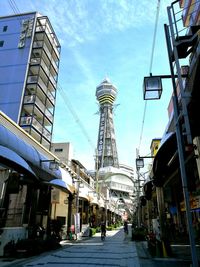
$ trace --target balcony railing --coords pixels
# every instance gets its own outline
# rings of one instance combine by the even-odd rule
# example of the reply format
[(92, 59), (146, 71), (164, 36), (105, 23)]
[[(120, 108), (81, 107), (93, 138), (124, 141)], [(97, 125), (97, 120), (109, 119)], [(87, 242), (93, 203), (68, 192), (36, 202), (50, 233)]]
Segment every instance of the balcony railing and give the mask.
[(48, 26), (48, 24), (46, 25), (41, 25), (36, 27), (36, 32), (45, 32), (51, 45), (52, 45), (55, 52), (58, 58), (59, 58), (59, 53), (58, 48), (55, 42), (54, 35)]
[(45, 128), (43, 128), (43, 133), (42, 131), (43, 135), (44, 136), (45, 136), (47, 140), (51, 141), (51, 133)]
[(32, 123), (32, 116), (24, 116), (22, 117), (21, 117), (20, 121), (20, 125), (31, 125)]
[(34, 83), (39, 84), (39, 85), (44, 92), (45, 93), (47, 93), (47, 87), (41, 78), (37, 75), (32, 75), (34, 76), (28, 76), (27, 83), (29, 84)]
[(33, 46), (33, 48), (42, 48), (43, 46), (43, 41), (34, 41)]
[(29, 76), (28, 75), (27, 83), (37, 83), (38, 81), (38, 76), (36, 75), (33, 76), (33, 75)]
[(45, 52), (51, 62), (51, 63), (53, 66), (56, 72), (58, 72), (58, 67), (55, 60), (51, 54), (49, 48), (47, 46), (44, 41), (35, 41), (33, 44), (33, 48), (42, 48)]
[(43, 113), (45, 109), (45, 106), (41, 100), (35, 95), (27, 95), (29, 96), (25, 96), (24, 100), (24, 104), (36, 104)]
[(33, 117), (32, 125), (41, 133), (42, 133), (42, 129), (43, 127), (41, 123)]
[(47, 93), (48, 98), (49, 98), (53, 105), (55, 105), (55, 98), (49, 90)]
[(53, 118), (53, 114), (47, 109), (45, 110), (45, 114), (50, 121), (52, 122)]
[(114, 182), (110, 182), (109, 187), (110, 185), (110, 189), (114, 189), (128, 192), (133, 192), (133, 186), (126, 185), (124, 184)]
[(49, 76), (50, 71), (46, 64), (45, 64), (44, 60), (43, 60), (39, 57), (35, 58), (31, 58), (31, 63), (30, 61), (31, 65), (41, 65), (47, 76)]
[(34, 83), (39, 84), (40, 87), (43, 91), (48, 97), (54, 106), (55, 104), (55, 98), (51, 91), (50, 90), (49, 91), (47, 87), (41, 78), (36, 75), (32, 76), (29, 76), (27, 80), (27, 83), (30, 84)]
[(35, 102), (35, 95), (27, 95), (29, 96), (25, 96), (24, 100), (24, 104), (34, 104)]
[(30, 116), (25, 116), (21, 117), (20, 121), (20, 125), (23, 126), (27, 125), (28, 126), (34, 126), (35, 130), (36, 128), (41, 134), (42, 132), (42, 128), (43, 128), (40, 122), (35, 119), (34, 117)]
[(50, 76), (49, 74), (49, 78), (52, 83), (55, 88), (57, 84), (57, 83), (51, 74)]

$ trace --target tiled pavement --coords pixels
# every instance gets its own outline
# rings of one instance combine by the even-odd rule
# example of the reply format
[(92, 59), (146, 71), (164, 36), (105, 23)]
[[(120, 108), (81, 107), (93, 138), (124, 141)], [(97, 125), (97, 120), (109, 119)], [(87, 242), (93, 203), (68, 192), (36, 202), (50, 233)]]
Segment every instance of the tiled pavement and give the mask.
[[(0, 267), (36, 267), (40, 266), (49, 267), (65, 267), (69, 266), (76, 267), (169, 267), (187, 267), (191, 266), (189, 246), (172, 246), (174, 257), (168, 258), (152, 258), (148, 252), (146, 242), (135, 242), (131, 241), (131, 235), (129, 230), (129, 236), (125, 238), (124, 235), (123, 229), (119, 229), (114, 231), (107, 231), (106, 240), (102, 242), (100, 238), (100, 234), (98, 233), (93, 237), (74, 242), (66, 241), (62, 241), (62, 248), (57, 250), (44, 253), (40, 255), (29, 258), (10, 261), (2, 259), (0, 259)], [(200, 254), (200, 249), (198, 246), (198, 254)]]
[(39, 255), (39, 256), (21, 260), (16, 260), (12, 262), (7, 262), (0, 260), (0, 266), (2, 267), (15, 266), (22, 267), (34, 267), (38, 266), (51, 267), (65, 267), (69, 266), (78, 267), (108, 267), (106, 266), (115, 267), (140, 267), (139, 263), (136, 249), (135, 242), (131, 242), (130, 233), (128, 237), (124, 237), (123, 229), (112, 231), (107, 231), (107, 235), (105, 241), (101, 242), (100, 234), (98, 233), (93, 237), (88, 239), (70, 243), (69, 241), (62, 243), (63, 247), (61, 249), (47, 253)]

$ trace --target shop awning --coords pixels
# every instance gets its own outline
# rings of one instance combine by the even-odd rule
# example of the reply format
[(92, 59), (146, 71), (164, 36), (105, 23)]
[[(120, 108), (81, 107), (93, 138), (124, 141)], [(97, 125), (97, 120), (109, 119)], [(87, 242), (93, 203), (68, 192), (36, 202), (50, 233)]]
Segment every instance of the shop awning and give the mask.
[(74, 193), (75, 189), (72, 179), (72, 177), (68, 171), (64, 169), (60, 168), (62, 178), (62, 182), (58, 182), (61, 180), (59, 179), (57, 179), (50, 182), (52, 183), (54, 181), (63, 184), (63, 186), (65, 186), (69, 192), (70, 191), (72, 193)]
[(73, 187), (69, 185), (64, 181), (60, 179), (56, 179), (52, 180), (48, 183), (54, 187), (58, 188), (58, 189), (70, 191), (72, 193), (74, 193)]
[(60, 168), (61, 173), (62, 177), (61, 179), (54, 179), (50, 181), (46, 182), (44, 182), (44, 183), (52, 186), (59, 189), (64, 191), (68, 191), (73, 194), (75, 192), (75, 188), (72, 182), (72, 178), (68, 171)]
[(15, 152), (10, 149), (0, 145), (0, 164), (22, 173), (31, 175), (36, 176), (35, 174), (27, 162)]
[(48, 180), (46, 181), (52, 180), (56, 178), (60, 179), (62, 178), (60, 169), (56, 170), (50, 170), (49, 167), (49, 163), (44, 161), (42, 165), (41, 162), (49, 159), (45, 157), (45, 156), (38, 151), (32, 146), (19, 137), (2, 125), (0, 125), (0, 145), (6, 148), (15, 153), (20, 157), (29, 165), (36, 175), (38, 177), (42, 180)]
[(177, 150), (177, 146), (176, 135), (173, 131), (173, 133), (170, 133), (166, 134), (162, 140), (159, 148), (153, 162), (153, 181), (156, 186), (162, 186), (164, 183), (167, 176), (169, 172), (170, 167), (173, 160), (173, 158)]

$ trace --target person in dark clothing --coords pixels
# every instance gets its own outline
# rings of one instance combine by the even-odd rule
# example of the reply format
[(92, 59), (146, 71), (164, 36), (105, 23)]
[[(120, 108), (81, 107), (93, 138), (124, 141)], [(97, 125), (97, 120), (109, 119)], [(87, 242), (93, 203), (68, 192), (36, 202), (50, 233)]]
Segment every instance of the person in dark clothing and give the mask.
[(106, 233), (106, 225), (103, 221), (101, 224), (101, 238), (102, 240), (105, 239)]
[(124, 233), (128, 235), (128, 222), (126, 221), (124, 221)]

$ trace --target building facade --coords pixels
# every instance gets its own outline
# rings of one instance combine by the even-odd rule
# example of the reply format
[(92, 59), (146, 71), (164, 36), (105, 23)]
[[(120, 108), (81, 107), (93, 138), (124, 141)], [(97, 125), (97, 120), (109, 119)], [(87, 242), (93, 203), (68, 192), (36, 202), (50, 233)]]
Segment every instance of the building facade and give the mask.
[(1, 70), (0, 85), (0, 109), (15, 122), (19, 125), (36, 140), (48, 149), (50, 149), (52, 135), (56, 94), (56, 90), (59, 64), (60, 50), (60, 45), (55, 33), (48, 18), (36, 12), (28, 13), (3, 17), (0, 17), (0, 66)]
[[(174, 27), (175, 35), (175, 41), (173, 41), (172, 54), (171, 60), (175, 61), (175, 72), (182, 74), (175, 81), (175, 91), (177, 95), (177, 100), (179, 116), (179, 123), (181, 126), (181, 134), (184, 147), (183, 155), (186, 175), (186, 185), (189, 201), (189, 215), (186, 210), (185, 185), (180, 169), (180, 165), (179, 149), (180, 141), (177, 137), (177, 132), (175, 117), (176, 106), (174, 101), (170, 100), (168, 109), (169, 119), (165, 132), (153, 161), (152, 169), (150, 174), (151, 180), (144, 185), (144, 194), (147, 201), (142, 207), (144, 215), (143, 222), (147, 224), (149, 231), (153, 230), (158, 240), (168, 240), (168, 242), (178, 242), (182, 241), (189, 243), (189, 231), (194, 233), (194, 242), (198, 244), (200, 237), (199, 227), (200, 215), (200, 185), (199, 178), (200, 174), (199, 145), (200, 136), (199, 111), (199, 103), (200, 99), (199, 88), (200, 80), (199, 76), (200, 66), (200, 50), (199, 31), (200, 27), (198, 18), (200, 13), (199, 6), (199, 1), (179, 1), (183, 13), (179, 12), (175, 12), (176, 8), (175, 6), (178, 2), (174, 1), (168, 10), (175, 15), (170, 23)], [(188, 124), (191, 132), (192, 145), (189, 143), (186, 136)], [(159, 232), (155, 228), (155, 220), (159, 221)], [(183, 116), (187, 113), (189, 122), (187, 124)], [(182, 17), (184, 24), (179, 25)], [(184, 36), (184, 27), (188, 28)], [(186, 106), (186, 111), (184, 115), (184, 103)], [(186, 58), (189, 66), (185, 66)], [(188, 221), (191, 214), (191, 224)], [(178, 55), (174, 56), (176, 50)], [(162, 254), (165, 253), (163, 248)], [(173, 35), (169, 38), (173, 39)]]
[(60, 160), (62, 162), (68, 166), (71, 167), (71, 161), (74, 157), (73, 156), (73, 147), (71, 143), (69, 142), (65, 142), (67, 143), (52, 143), (51, 146), (51, 152), (55, 154)]

